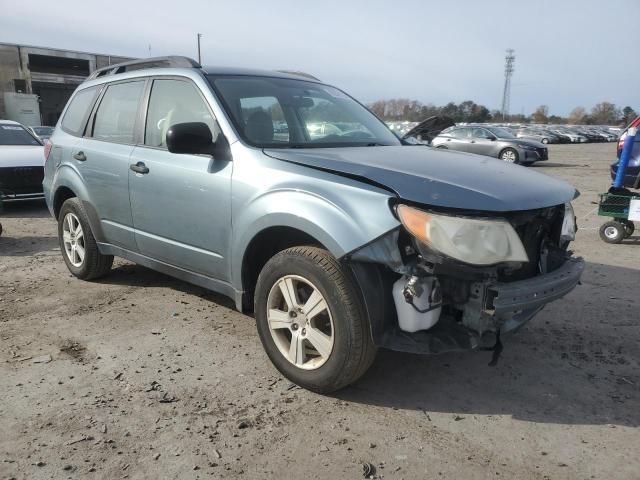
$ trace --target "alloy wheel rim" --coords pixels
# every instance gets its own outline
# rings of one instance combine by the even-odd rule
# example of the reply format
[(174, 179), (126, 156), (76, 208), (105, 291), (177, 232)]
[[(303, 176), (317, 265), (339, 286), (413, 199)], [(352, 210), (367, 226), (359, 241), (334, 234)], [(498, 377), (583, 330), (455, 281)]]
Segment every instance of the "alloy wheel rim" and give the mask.
[(269, 293), (267, 301), (267, 319), (270, 333), (280, 353), (292, 364), (299, 368), (306, 370), (313, 370), (322, 366), (329, 358), (333, 349), (335, 338), (335, 331), (331, 312), (325, 299), (317, 287), (303, 277), (296, 275), (286, 275), (277, 280), (273, 285)]
[(65, 253), (71, 264), (75, 267), (81, 267), (84, 261), (86, 252), (85, 247), (84, 235), (82, 227), (78, 217), (72, 213), (67, 213), (63, 220), (63, 241)]
[(512, 163), (515, 161), (515, 156), (514, 152), (510, 151), (507, 151), (502, 154), (502, 159), (507, 162)]
[(610, 239), (615, 239), (618, 235), (618, 229), (612, 226), (608, 226), (607, 228), (606, 226), (604, 233), (606, 237)]

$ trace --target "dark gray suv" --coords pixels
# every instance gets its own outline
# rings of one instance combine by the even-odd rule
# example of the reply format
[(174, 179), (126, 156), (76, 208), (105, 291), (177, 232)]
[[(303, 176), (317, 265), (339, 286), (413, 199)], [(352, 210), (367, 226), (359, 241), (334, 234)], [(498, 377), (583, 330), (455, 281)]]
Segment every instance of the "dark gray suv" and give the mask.
[(115, 255), (229, 296), (240, 311), (255, 312), (258, 334), (271, 361), (290, 380), (313, 391), (328, 392), (352, 383), (368, 369), (379, 347), (419, 353), (437, 353), (488, 347), (499, 353), (501, 335), (517, 329), (549, 303), (574, 289), (585, 265), (566, 249), (575, 234), (575, 220), (570, 202), (578, 193), (567, 183), (496, 160), (478, 162), (475, 156), (403, 144), (378, 118), (342, 91), (303, 74), (203, 67), (184, 57), (166, 57), (111, 66), (96, 72), (74, 92), (53, 135), (45, 166), (44, 192), (50, 211), (57, 220), (62, 256), (73, 276), (90, 281), (108, 273)]
[(449, 128), (440, 133), (432, 142), (433, 147), (447, 149), (495, 157), (507, 162), (526, 165), (534, 162), (548, 160), (548, 151), (545, 145), (538, 142), (518, 138), (505, 128), (481, 125), (463, 125)]

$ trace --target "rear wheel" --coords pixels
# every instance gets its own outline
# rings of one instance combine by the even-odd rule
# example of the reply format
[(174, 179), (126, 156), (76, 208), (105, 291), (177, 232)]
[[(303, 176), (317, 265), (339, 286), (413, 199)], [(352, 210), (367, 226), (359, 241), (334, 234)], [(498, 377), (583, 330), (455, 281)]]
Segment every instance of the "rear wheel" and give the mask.
[(602, 225), (599, 232), (601, 239), (607, 243), (616, 244), (620, 244), (625, 237), (625, 229), (624, 225), (617, 221), (609, 221)]
[(540, 141), (544, 144), (548, 144), (549, 142), (550, 141), (546, 138), (544, 138)]
[(504, 161), (510, 163), (519, 163), (519, 157), (518, 153), (515, 149), (511, 148), (505, 148), (500, 154), (499, 158)]
[(261, 272), (256, 285), (255, 306), (257, 329), (265, 351), (276, 368), (291, 381), (310, 390), (322, 393), (335, 391), (357, 380), (368, 368), (375, 357), (376, 350), (371, 339), (368, 322), (354, 281), (350, 275), (328, 251), (314, 247), (294, 247), (281, 252), (269, 260)]
[(94, 279), (104, 275), (110, 270), (113, 262), (113, 256), (107, 255), (102, 255), (99, 251), (85, 211), (79, 199), (72, 198), (65, 201), (61, 208), (58, 218), (58, 236), (63, 258), (70, 272), (75, 276), (81, 279), (88, 280)]

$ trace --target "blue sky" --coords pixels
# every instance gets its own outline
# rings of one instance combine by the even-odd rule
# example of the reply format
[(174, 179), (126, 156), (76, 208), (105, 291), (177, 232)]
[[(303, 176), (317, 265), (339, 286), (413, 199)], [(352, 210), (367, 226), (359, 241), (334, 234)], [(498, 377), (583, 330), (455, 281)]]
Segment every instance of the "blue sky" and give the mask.
[(551, 113), (566, 114), (575, 106), (590, 107), (603, 100), (640, 109), (640, 54), (633, 50), (640, 42), (640, 0), (619, 0), (437, 1), (295, 1), (283, 0), (261, 1), (235, 0), (231, 2), (198, 0), (154, 1), (32, 0), (28, 1), (0, 0), (0, 41), (131, 56), (148, 56), (148, 45), (153, 55), (180, 54), (196, 57), (196, 32), (202, 32), (203, 64), (304, 70), (340, 87), (366, 103), (381, 98), (405, 97), (436, 104), (471, 99), (492, 109), (500, 107), (503, 81), (504, 50), (511, 47), (517, 51), (510, 112), (530, 114), (539, 104), (548, 104)]

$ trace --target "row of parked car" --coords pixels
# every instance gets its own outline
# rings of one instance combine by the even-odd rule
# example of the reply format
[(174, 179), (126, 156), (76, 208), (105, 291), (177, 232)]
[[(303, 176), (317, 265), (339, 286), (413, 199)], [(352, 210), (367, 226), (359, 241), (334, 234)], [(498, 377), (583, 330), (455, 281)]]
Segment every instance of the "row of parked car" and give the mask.
[(616, 127), (596, 126), (537, 125), (518, 126), (505, 125), (501, 127), (511, 130), (518, 138), (524, 138), (536, 140), (544, 144), (552, 143), (577, 143), (600, 142), (614, 142), (618, 140), (620, 129)]
[[(507, 131), (517, 138), (532, 140), (545, 144), (570, 143), (613, 142), (618, 140), (621, 133), (621, 129), (617, 127), (584, 125), (557, 125), (513, 124), (485, 124), (480, 123), (474, 125), (483, 126), (489, 128), (495, 127), (503, 129)], [(402, 136), (422, 123), (412, 122), (389, 122), (389, 127)], [(468, 124), (460, 124), (459, 125), (465, 126)]]

